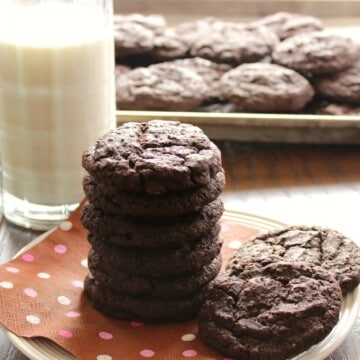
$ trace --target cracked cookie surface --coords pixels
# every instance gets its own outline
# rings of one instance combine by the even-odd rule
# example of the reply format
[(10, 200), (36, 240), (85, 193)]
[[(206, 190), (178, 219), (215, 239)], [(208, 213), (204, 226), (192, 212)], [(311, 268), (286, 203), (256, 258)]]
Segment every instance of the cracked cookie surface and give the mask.
[(275, 230), (259, 236), (246, 243), (232, 256), (227, 265), (227, 270), (231, 271), (237, 267), (240, 262), (251, 259), (275, 256), (279, 256), (288, 261), (301, 261), (320, 266), (332, 273), (338, 281), (344, 295), (355, 288), (360, 283), (360, 248), (351, 240), (337, 231), (325, 228), (306, 226), (292, 226), (281, 229)]
[(279, 65), (263, 63), (255, 63), (253, 64), (243, 64), (229, 71), (223, 75), (219, 82), (219, 91), (225, 99), (236, 105), (237, 108), (244, 111), (271, 112), (293, 112), (302, 109), (313, 97), (314, 91), (308, 80), (297, 72)]
[(138, 110), (170, 110), (175, 111), (188, 110), (196, 107), (204, 101), (207, 97), (208, 88), (202, 77), (189, 68), (180, 67), (170, 62), (155, 64), (146, 67), (139, 67), (118, 77), (116, 89), (117, 93), (117, 104), (119, 109)]
[(350, 66), (355, 62), (359, 55), (359, 51), (358, 47), (351, 39), (344, 37), (324, 32), (310, 32), (312, 33), (299, 34), (285, 40), (277, 45), (272, 53), (272, 57), (275, 63), (288, 67), (308, 76), (334, 73), (341, 71)]
[(239, 269), (217, 277), (210, 285), (201, 308), (198, 321), (200, 337), (204, 342), (227, 356), (238, 359), (255, 360), (273, 359), (284, 360), (302, 352), (323, 339), (332, 329), (338, 321), (342, 298), (341, 291), (337, 281), (331, 273), (319, 267), (301, 262), (291, 262), (283, 261), (274, 258), (243, 263)]
[(188, 124), (172, 121), (153, 120), (146, 123), (138, 123), (130, 122), (123, 125), (99, 139), (83, 154), (82, 161), (83, 166), (94, 178), (98, 179), (104, 184), (116, 186), (117, 191), (125, 191), (146, 192), (152, 194), (158, 194), (167, 192), (178, 191), (194, 187), (207, 185), (215, 174), (222, 170), (220, 151), (198, 127)]

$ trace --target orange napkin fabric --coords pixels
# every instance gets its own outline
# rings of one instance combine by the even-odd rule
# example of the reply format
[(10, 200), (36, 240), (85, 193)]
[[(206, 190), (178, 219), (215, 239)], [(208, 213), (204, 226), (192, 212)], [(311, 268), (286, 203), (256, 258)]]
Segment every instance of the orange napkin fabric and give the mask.
[[(79, 359), (90, 360), (139, 360), (149, 358), (165, 360), (186, 359), (192, 358), (196, 360), (227, 359), (203, 344), (197, 336), (196, 320), (180, 323), (142, 323), (133, 318), (133, 321), (122, 321), (109, 318), (92, 308), (83, 292), (83, 282), (87, 272), (87, 257), (90, 246), (86, 239), (87, 233), (79, 221), (80, 208), (73, 213), (69, 219), (49, 234), (37, 245), (26, 251), (10, 262), (0, 266), (0, 321), (4, 327), (19, 336), (27, 338), (34, 337), (43, 337), (58, 344)], [(224, 265), (232, 253), (240, 244), (258, 233), (259, 229), (243, 226), (235, 222), (222, 221), (221, 237), (225, 238), (222, 253)]]

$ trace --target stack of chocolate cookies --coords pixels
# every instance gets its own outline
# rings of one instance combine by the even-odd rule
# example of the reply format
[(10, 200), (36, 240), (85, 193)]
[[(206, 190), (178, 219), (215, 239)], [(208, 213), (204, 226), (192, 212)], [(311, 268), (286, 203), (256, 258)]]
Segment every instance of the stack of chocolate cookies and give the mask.
[(88, 258), (89, 272), (85, 282), (85, 291), (92, 305), (101, 312), (113, 317), (132, 320), (186, 320), (196, 315), (201, 304), (203, 291), (211, 280), (218, 274), (221, 266), (220, 252), (222, 241), (219, 236), (220, 227), (218, 222), (223, 212), (223, 204), (219, 197), (225, 185), (225, 178), (219, 150), (198, 127), (173, 121), (152, 120), (146, 123), (127, 123), (99, 139), (83, 154), (83, 165), (88, 173), (84, 178), (83, 186), (88, 202), (82, 210), (81, 221), (88, 230), (88, 237), (91, 247)]

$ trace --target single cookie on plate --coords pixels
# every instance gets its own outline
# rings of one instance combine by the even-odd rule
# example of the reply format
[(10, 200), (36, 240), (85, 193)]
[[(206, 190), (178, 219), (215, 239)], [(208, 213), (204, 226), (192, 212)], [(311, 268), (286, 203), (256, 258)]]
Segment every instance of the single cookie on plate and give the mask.
[(198, 321), (200, 338), (207, 344), (230, 358), (253, 360), (268, 359), (284, 360), (288, 359), (306, 350), (326, 337), (338, 321), (342, 298), (341, 291), (338, 283), (332, 274), (320, 267), (300, 262), (289, 262), (276, 259), (266, 259), (262, 261), (255, 261), (242, 264), (241, 271), (220, 275), (210, 284), (200, 311)]
[(139, 276), (119, 271), (107, 263), (107, 261), (94, 251), (91, 251), (88, 258), (89, 270), (98, 283), (117, 292), (133, 296), (152, 296), (160, 298), (179, 298), (202, 290), (210, 281), (214, 279), (219, 272), (222, 263), (220, 254), (209, 264), (205, 265), (197, 271), (192, 272), (177, 276), (152, 277), (146, 276)]
[(319, 18), (307, 15), (296, 13), (278, 12), (273, 14), (266, 16), (258, 20), (252, 22), (247, 25), (252, 26), (264, 26), (270, 29), (276, 33), (281, 40), (283, 40), (287, 38), (301, 33), (305, 33), (322, 30), (323, 28), (323, 23)]
[(180, 67), (168, 62), (164, 63), (154, 64), (147, 67), (140, 67), (122, 75), (116, 85), (117, 97), (117, 105), (120, 109), (137, 110), (163, 110), (184, 111), (193, 109), (204, 101), (208, 96), (208, 88), (202, 77), (193, 70)]
[(297, 72), (279, 65), (264, 63), (252, 63), (241, 65), (225, 73), (219, 81), (220, 92), (225, 99), (236, 105), (239, 110), (253, 112), (295, 112), (302, 109), (312, 98), (314, 94), (314, 90), (308, 80)]
[(325, 77), (321, 77), (314, 79), (313, 83), (316, 90), (318, 94), (327, 99), (338, 102), (343, 102), (360, 106), (360, 61), (357, 61), (350, 67), (342, 71), (332, 75)]
[(192, 56), (202, 57), (218, 63), (227, 63), (235, 66), (243, 63), (260, 61), (270, 55), (279, 41), (275, 33), (268, 29), (259, 27), (251, 29), (247, 28), (242, 25), (234, 24), (229, 24), (218, 31), (214, 31), (207, 34), (206, 37), (199, 38), (193, 45), (190, 52)]
[(351, 240), (339, 232), (330, 229), (312, 226), (291, 226), (268, 232), (258, 236), (246, 243), (232, 256), (227, 265), (227, 271), (232, 271), (242, 261), (265, 257), (279, 256), (289, 261), (301, 261), (320, 266), (332, 273), (338, 281), (344, 295), (354, 289), (360, 283), (360, 247)]
[(220, 150), (209, 139), (200, 128), (192, 125), (173, 121), (152, 120), (144, 123), (129, 122), (108, 133), (99, 139), (84, 152), (82, 159), (83, 167), (95, 178), (105, 184), (116, 186), (117, 191), (133, 191), (146, 192), (150, 194), (159, 194), (167, 192), (179, 191), (190, 188), (208, 185), (217, 173), (222, 171)]
[(204, 266), (209, 264), (219, 255), (223, 240), (219, 237), (220, 225), (216, 225), (206, 234), (196, 239), (191, 239), (187, 242), (182, 244), (177, 248), (157, 248), (153, 249), (133, 248), (129, 248), (109, 243), (103, 237), (90, 233), (88, 235), (88, 240), (92, 246), (92, 250), (104, 259), (111, 265), (119, 271), (139, 276), (143, 276), (158, 277), (184, 274), (198, 270)]
[(184, 321), (193, 318), (197, 313), (202, 302), (203, 292), (194, 293), (180, 298), (172, 299), (166, 299), (149, 296), (144, 296), (136, 297), (123, 294), (116, 292), (111, 289), (101, 285), (90, 275), (85, 278), (84, 290), (90, 302), (94, 308), (108, 316), (125, 320), (150, 321)]
[(281, 42), (276, 46), (272, 54), (273, 61), (278, 64), (288, 67), (308, 76), (335, 73), (343, 70), (352, 65), (357, 60), (359, 53), (359, 47), (349, 38), (320, 31), (296, 35)]
[(131, 216), (121, 216), (105, 212), (101, 209), (89, 203), (83, 207), (80, 218), (83, 225), (91, 232), (104, 237), (106, 241), (129, 247), (157, 248), (162, 247), (172, 247), (177, 246), (192, 239), (197, 238), (206, 233), (219, 221), (224, 209), (222, 201), (219, 198), (206, 205), (197, 212), (182, 215), (154, 217), (154, 216), (145, 217)]

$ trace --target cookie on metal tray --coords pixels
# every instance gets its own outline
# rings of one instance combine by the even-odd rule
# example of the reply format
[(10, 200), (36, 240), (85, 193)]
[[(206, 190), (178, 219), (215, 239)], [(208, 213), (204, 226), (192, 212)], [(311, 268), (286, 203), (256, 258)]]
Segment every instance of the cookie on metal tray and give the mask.
[(278, 12), (273, 14), (266, 16), (258, 20), (252, 22), (248, 25), (255, 26), (264, 26), (270, 29), (276, 33), (281, 40), (283, 40), (287, 38), (301, 33), (305, 33), (322, 30), (323, 28), (323, 23), (319, 18), (307, 15), (295, 13), (282, 12)]
[(242, 25), (229, 23), (218, 31), (213, 31), (195, 41), (190, 51), (191, 55), (205, 58), (218, 63), (227, 63), (235, 66), (243, 63), (260, 61), (270, 55), (273, 49), (278, 44), (278, 39), (275, 33), (268, 29), (259, 27), (253, 28), (247, 28)]
[(117, 104), (119, 109), (138, 110), (163, 110), (184, 111), (193, 109), (204, 101), (208, 96), (208, 88), (202, 77), (189, 68), (180, 67), (168, 62), (137, 68), (121, 76), (118, 80), (116, 85), (117, 97)]
[(344, 295), (355, 288), (360, 283), (360, 248), (351, 240), (337, 231), (325, 228), (310, 226), (290, 226), (265, 233), (256, 237), (242, 246), (232, 257), (229, 261), (226, 269), (231, 272), (241, 261), (262, 257), (279, 256), (288, 261), (301, 261), (320, 266), (332, 273), (338, 281)]
[(314, 86), (318, 94), (322, 96), (327, 99), (338, 102), (343, 102), (360, 106), (360, 61), (357, 61), (350, 67), (342, 71), (335, 74), (324, 77), (320, 77), (314, 80)]
[(314, 91), (308, 80), (297, 72), (279, 65), (264, 63), (252, 63), (250, 64), (243, 64), (225, 73), (219, 81), (220, 92), (225, 99), (236, 105), (239, 110), (253, 112), (295, 112), (302, 109), (313, 97)]
[(341, 291), (338, 283), (332, 274), (320, 267), (301, 262), (289, 262), (276, 259), (265, 259), (258, 261), (254, 260), (239, 265), (238, 271), (232, 271), (226, 274), (220, 275), (209, 285), (209, 289), (205, 294), (204, 303), (201, 308), (198, 321), (200, 339), (226, 356), (236, 359), (257, 360), (269, 359), (284, 360), (301, 353), (327, 336), (338, 321), (342, 298)]
[(336, 73), (349, 67), (357, 60), (359, 53), (358, 46), (349, 38), (344, 37), (325, 32), (314, 32), (296, 35), (285, 40), (276, 46), (272, 54), (273, 61), (278, 64), (288, 67), (309, 76)]

